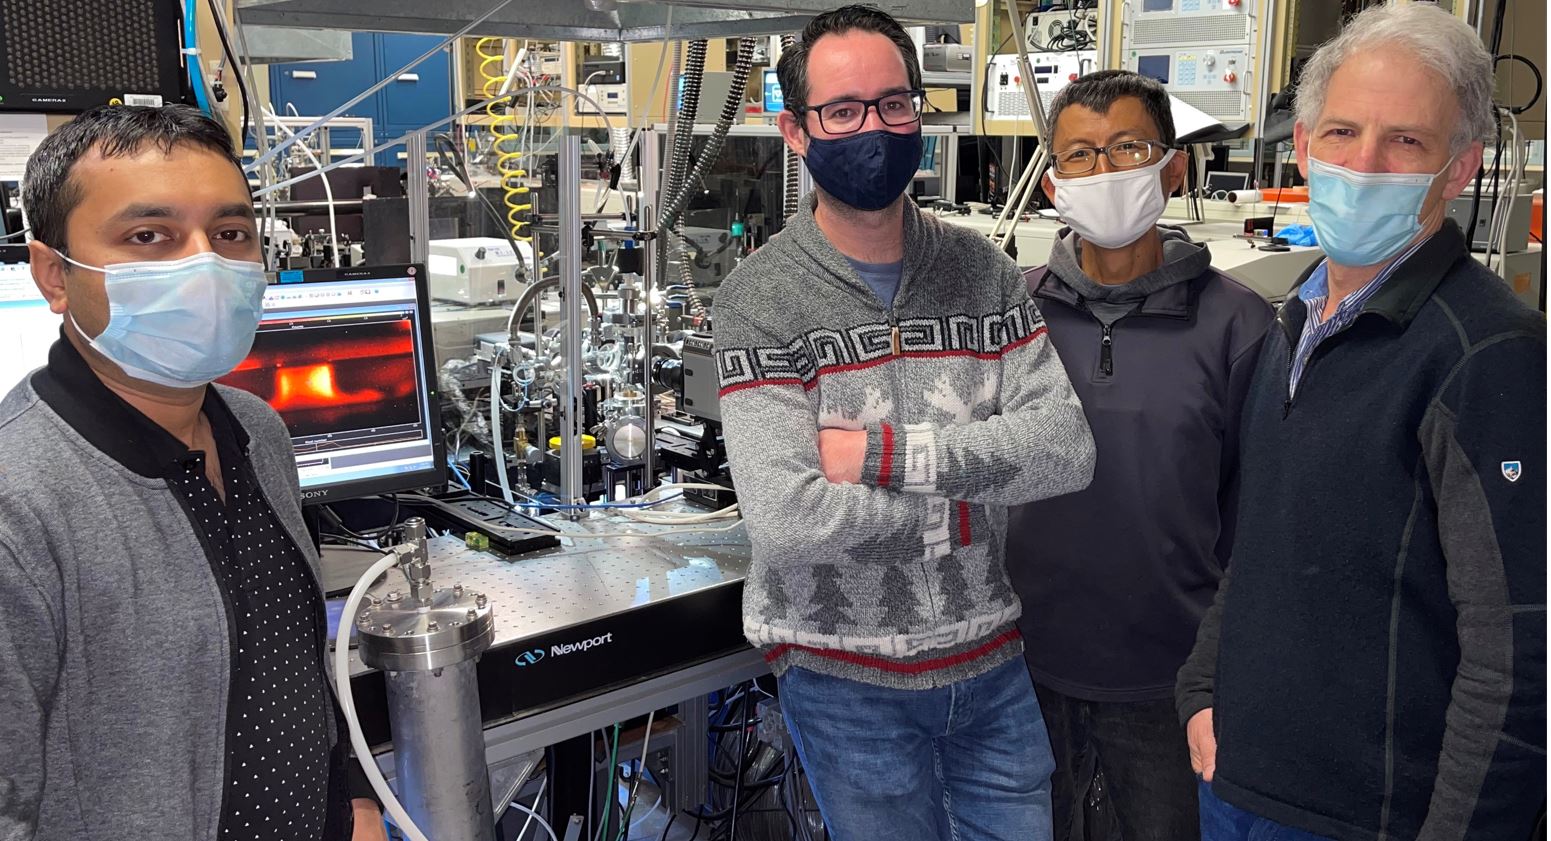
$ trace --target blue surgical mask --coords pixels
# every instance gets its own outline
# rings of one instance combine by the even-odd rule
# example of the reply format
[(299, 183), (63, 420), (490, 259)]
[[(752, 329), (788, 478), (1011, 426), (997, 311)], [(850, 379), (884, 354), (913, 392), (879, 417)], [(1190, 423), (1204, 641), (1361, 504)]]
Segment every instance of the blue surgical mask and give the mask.
[(827, 194), (846, 205), (864, 211), (879, 211), (889, 206), (905, 192), (919, 167), (923, 151), (923, 142), (919, 130), (906, 134), (877, 130), (835, 139), (810, 138), (805, 163), (814, 180)]
[(1308, 160), (1309, 213), (1321, 247), (1332, 261), (1343, 266), (1369, 266), (1385, 262), (1403, 251), (1423, 229), (1419, 217), (1426, 197), (1435, 179), (1449, 168), (1453, 159), (1435, 174), (1362, 173), (1320, 161), (1310, 156)]
[(117, 263), (101, 268), (85, 265), (60, 254), (62, 258), (79, 267), (104, 273), (110, 321), (98, 337), (88, 337), (71, 315), (75, 328), (94, 350), (119, 366), (129, 377), (173, 388), (200, 387), (231, 372), (249, 354), (259, 324), (266, 279), (260, 263), (231, 260), (209, 251), (178, 260)]

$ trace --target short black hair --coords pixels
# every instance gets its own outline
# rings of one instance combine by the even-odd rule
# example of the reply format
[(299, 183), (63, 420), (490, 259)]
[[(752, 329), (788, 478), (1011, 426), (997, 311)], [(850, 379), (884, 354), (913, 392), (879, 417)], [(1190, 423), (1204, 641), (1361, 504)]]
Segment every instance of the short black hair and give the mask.
[(45, 137), (27, 161), (21, 195), (33, 238), (62, 251), (66, 249), (67, 218), (83, 198), (81, 186), (70, 178), (75, 163), (94, 147), (106, 158), (134, 155), (147, 143), (154, 143), (168, 155), (178, 145), (191, 145), (221, 155), (241, 170), (241, 163), (234, 155), (231, 135), (222, 124), (194, 108), (183, 104), (158, 107), (120, 105), (91, 108)]
[(1068, 106), (1079, 105), (1104, 115), (1116, 101), (1124, 97), (1134, 97), (1140, 100), (1159, 131), (1159, 141), (1168, 147), (1174, 147), (1178, 141), (1168, 93), (1161, 83), (1150, 77), (1126, 70), (1100, 70), (1083, 76), (1068, 85), (1056, 95), (1050, 107), (1047, 120), (1053, 141), (1059, 116)]
[(786, 109), (800, 115), (808, 103), (809, 85), (807, 64), (812, 46), (824, 35), (840, 35), (852, 31), (862, 31), (880, 34), (894, 42), (904, 62), (910, 87), (916, 90), (922, 88), (922, 74), (915, 44), (903, 26), (891, 16), (873, 5), (850, 5), (817, 15), (807, 24), (797, 42), (783, 50), (777, 66), (777, 74)]

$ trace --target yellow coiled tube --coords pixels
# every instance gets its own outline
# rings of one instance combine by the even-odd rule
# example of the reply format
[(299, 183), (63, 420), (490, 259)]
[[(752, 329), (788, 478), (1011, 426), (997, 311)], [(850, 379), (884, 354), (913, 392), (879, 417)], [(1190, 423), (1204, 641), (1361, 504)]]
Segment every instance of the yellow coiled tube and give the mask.
[(521, 135), (517, 128), (517, 120), (508, 100), (496, 100), (503, 87), (510, 89), (508, 78), (517, 72), (515, 67), (503, 73), (505, 42), (502, 38), (482, 37), (476, 42), (475, 50), (480, 59), (479, 70), (482, 81), (482, 95), (489, 101), (485, 110), (490, 119), (490, 130), (495, 140), (493, 148), (497, 154), (496, 168), (503, 193), (503, 200), (512, 237), (532, 244), (532, 238), (522, 232), (531, 223), (522, 216), (533, 209), (529, 188), (521, 181), (528, 175), (519, 162), (524, 156), (521, 146)]

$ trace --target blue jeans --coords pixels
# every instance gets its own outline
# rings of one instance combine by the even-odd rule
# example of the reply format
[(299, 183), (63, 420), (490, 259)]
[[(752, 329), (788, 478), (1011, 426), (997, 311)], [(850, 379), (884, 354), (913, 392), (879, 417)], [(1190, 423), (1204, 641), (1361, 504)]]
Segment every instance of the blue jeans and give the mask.
[(1327, 837), (1284, 825), (1243, 810), (1220, 799), (1213, 793), (1211, 785), (1202, 781), (1199, 785), (1198, 797), (1200, 805), (1201, 841), (1332, 841)]
[(782, 709), (829, 833), (833, 841), (940, 841), (1051, 841), (1050, 776), (1054, 768), (1046, 729), (1024, 661), (1016, 657), (984, 675), (935, 690), (893, 690), (791, 667), (778, 681)]

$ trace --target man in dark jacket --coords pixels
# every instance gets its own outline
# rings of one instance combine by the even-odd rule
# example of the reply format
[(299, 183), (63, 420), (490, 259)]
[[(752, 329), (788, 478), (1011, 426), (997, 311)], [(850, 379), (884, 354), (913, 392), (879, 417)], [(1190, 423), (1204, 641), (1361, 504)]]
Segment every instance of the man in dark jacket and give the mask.
[(1094, 482), (1084, 491), (1026, 506), (1014, 513), (1009, 532), (1008, 569), (1025, 606), (1020, 627), (1057, 763), (1053, 791), (1056, 838), (1082, 838), (1088, 792), (1101, 779), (1120, 834), (1129, 841), (1170, 841), (1197, 835), (1196, 783), (1172, 704), (1173, 682), (1225, 567), (1233, 534), (1239, 409), (1272, 311), (1262, 297), (1210, 268), (1210, 253), (1179, 230), (1155, 224), (1185, 174), (1185, 157), (1173, 151), (1175, 132), (1167, 95), (1159, 82), (1127, 71), (1101, 71), (1070, 84), (1051, 106), (1055, 174), (1044, 184), (1070, 228), (1054, 246), (1049, 264), (1026, 275), (1094, 433), (1097, 457)]
[(1251, 839), (1529, 839), (1545, 800), (1546, 354), (1544, 321), (1468, 253), (1463, 234), (1444, 212), (1475, 174), (1494, 128), (1492, 59), (1468, 25), (1428, 4), (1371, 7), (1316, 53), (1302, 73), (1294, 138), (1299, 167), (1309, 179), (1311, 219), (1328, 258), (1305, 277), (1269, 332), (1244, 410), (1240, 519), (1231, 567), (1178, 682), (1178, 705), (1203, 782), (1201, 811), (1205, 841)]

